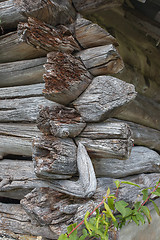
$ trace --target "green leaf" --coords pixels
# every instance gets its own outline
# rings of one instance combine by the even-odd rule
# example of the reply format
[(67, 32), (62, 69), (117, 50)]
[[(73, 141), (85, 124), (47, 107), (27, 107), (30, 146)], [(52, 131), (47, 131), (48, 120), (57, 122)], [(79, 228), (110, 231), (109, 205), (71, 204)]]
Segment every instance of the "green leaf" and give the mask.
[[(75, 229), (71, 234), (69, 237), (70, 240), (78, 240), (79, 238), (77, 235), (77, 229)], [(76, 223), (72, 224), (67, 227), (67, 232), (68, 234), (78, 225)]]
[(61, 234), (58, 239), (59, 240), (68, 240), (67, 235), (68, 234)]
[(114, 203), (114, 199), (112, 198), (108, 198), (108, 205), (110, 209), (114, 211), (115, 210)]
[(142, 224), (142, 226), (145, 222), (145, 221), (144, 217), (141, 213), (137, 212), (136, 216), (138, 220), (140, 220)]
[(140, 203), (139, 201), (135, 203), (134, 206), (135, 210), (138, 210), (141, 206), (141, 201)]
[(153, 194), (157, 196), (160, 196), (160, 192), (156, 191), (151, 194)]
[(117, 210), (121, 213), (123, 218), (129, 216), (131, 213), (132, 215), (132, 210), (130, 208), (126, 208), (127, 205), (128, 207), (128, 203), (126, 203), (126, 202), (122, 200), (123, 201), (119, 201), (115, 203), (115, 206)]
[(129, 181), (121, 181), (121, 185), (123, 182), (123, 184), (127, 184), (139, 187), (140, 189), (140, 186), (139, 185)]
[(109, 196), (110, 192), (110, 188), (108, 186), (107, 192), (107, 196)]
[(84, 218), (84, 222), (87, 229), (90, 235), (92, 233), (90, 227), (89, 226), (89, 222), (88, 224), (87, 219), (90, 214), (90, 213), (91, 212), (87, 211)]
[(117, 180), (113, 182), (115, 183), (117, 188), (119, 188), (120, 184), (120, 182), (121, 181)]
[(143, 189), (145, 190), (142, 190), (143, 197), (143, 201), (146, 201), (148, 197), (148, 189)]
[(132, 220), (138, 225), (139, 225), (139, 221), (136, 216), (132, 216)]
[(80, 240), (85, 240), (85, 238), (89, 235), (86, 229), (83, 229), (82, 231), (83, 235), (78, 239)]
[(116, 221), (116, 219), (112, 213), (112, 212), (108, 205), (104, 202), (104, 206), (108, 214), (109, 214), (113, 221)]
[(160, 216), (160, 210), (154, 201), (150, 199), (151, 202), (153, 203), (155, 211), (156, 211), (159, 216)]
[(142, 206), (141, 208), (141, 212), (143, 212), (147, 218), (148, 222), (150, 223), (152, 219), (150, 213), (149, 209), (145, 206)]

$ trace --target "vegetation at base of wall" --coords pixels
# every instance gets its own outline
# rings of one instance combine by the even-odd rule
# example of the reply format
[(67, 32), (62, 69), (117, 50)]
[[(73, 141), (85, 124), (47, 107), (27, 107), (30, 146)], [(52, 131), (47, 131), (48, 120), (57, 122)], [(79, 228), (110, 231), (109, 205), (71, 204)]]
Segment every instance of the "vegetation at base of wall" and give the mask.
[[(147, 188), (142, 190), (141, 192), (143, 195), (143, 202), (137, 201), (130, 208), (128, 203), (122, 200), (118, 201), (118, 191), (121, 185), (122, 184), (126, 184), (133, 185), (137, 187), (141, 187), (140, 186), (131, 182), (127, 181), (120, 181), (115, 181), (117, 190), (115, 194), (111, 194), (109, 187), (106, 194), (101, 203), (91, 212), (91, 213), (87, 211), (83, 221), (78, 224), (76, 223), (72, 224), (68, 226), (66, 234), (61, 234), (58, 240), (78, 240), (93, 239), (97, 238), (103, 240), (109, 240), (109, 232), (113, 231), (114, 233), (120, 229), (125, 225), (131, 222), (135, 222), (138, 226), (141, 224), (145, 224), (147, 218), (148, 223), (151, 223), (152, 219), (149, 208), (145, 205), (149, 200), (153, 205), (155, 210), (160, 217), (160, 210), (154, 201), (149, 198), (153, 195), (160, 197), (160, 179), (156, 184), (155, 188)], [(77, 228), (84, 223), (84, 228), (82, 229), (81, 234), (79, 234)], [(101, 212), (99, 209), (100, 206), (103, 206), (103, 210)], [(95, 211), (96, 215), (92, 217), (91, 216)], [(149, 195), (148, 190), (152, 191)]]

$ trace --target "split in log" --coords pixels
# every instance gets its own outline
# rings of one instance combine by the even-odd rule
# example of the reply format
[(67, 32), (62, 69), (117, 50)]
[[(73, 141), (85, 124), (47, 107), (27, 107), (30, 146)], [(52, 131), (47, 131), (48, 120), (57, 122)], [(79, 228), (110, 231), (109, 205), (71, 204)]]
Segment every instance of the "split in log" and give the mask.
[(66, 105), (78, 97), (87, 87), (91, 81), (92, 78), (90, 74), (85, 68), (82, 62), (70, 54), (63, 53), (59, 52), (52, 52), (47, 55), (47, 64), (45, 64), (45, 68), (46, 72), (43, 76), (45, 83), (45, 88), (43, 91), (45, 97), (50, 100), (58, 103)]
[(76, 14), (75, 10), (72, 5), (72, 1), (68, 0), (60, 0), (62, 1), (54, 0), (47, 1), (43, 0), (38, 0), (34, 1), (28, 0), (15, 0), (15, 5), (17, 10), (23, 15), (27, 17), (33, 17), (38, 19), (53, 26), (61, 24), (69, 24), (73, 22), (75, 18)]
[(75, 25), (75, 36), (77, 40), (83, 48), (87, 48), (101, 46), (109, 44), (113, 44), (113, 45), (117, 46), (118, 44), (115, 38), (109, 34), (106, 30), (102, 28), (97, 24), (93, 23), (90, 21), (86, 19), (85, 19), (79, 15), (78, 16)]
[(138, 94), (136, 98), (136, 99), (123, 109), (123, 111), (115, 115), (116, 118), (120, 119), (134, 122), (145, 126), (159, 130), (160, 130), (160, 104), (159, 104), (154, 101), (139, 94)]
[(62, 106), (54, 106), (56, 105), (51, 106), (41, 107), (41, 109), (37, 118), (37, 126), (40, 130), (42, 132), (47, 135), (53, 134), (56, 137), (64, 138), (69, 137), (75, 137), (80, 134), (86, 125), (86, 124), (81, 117), (77, 111), (73, 108), (69, 108)]
[[(20, 204), (10, 204), (0, 203), (0, 220), (1, 218), (0, 225), (0, 229), (3, 230), (7, 230), (12, 232), (16, 232), (18, 234), (32, 235), (37, 236), (41, 236), (45, 238), (51, 239), (55, 239), (56, 240), (58, 237), (58, 235), (52, 232), (48, 226), (38, 226), (32, 222), (31, 221), (30, 217), (28, 216)], [(30, 235), (29, 237), (26, 238), (26, 237), (23, 239), (30, 239)]]
[(62, 174), (62, 178), (63, 178), (63, 174), (65, 175), (69, 175), (69, 177), (77, 172), (77, 163), (76, 158), (77, 148), (75, 144), (72, 139), (68, 138), (63, 139), (61, 138), (56, 138), (50, 135), (51, 136), (43, 136), (40, 138), (35, 138), (33, 141), (33, 159), (35, 168), (35, 172), (38, 177), (54, 179), (54, 174)]
[(117, 111), (121, 111), (124, 106), (135, 98), (136, 94), (134, 86), (131, 84), (126, 83), (116, 78), (109, 76), (99, 76), (94, 78), (92, 82), (89, 86), (84, 93), (82, 93), (80, 97), (73, 102), (74, 107), (76, 108), (82, 117), (86, 122), (98, 122), (115, 115)]
[(95, 159), (108, 158), (115, 158), (123, 160), (127, 159), (130, 155), (133, 144), (133, 141), (130, 136), (128, 139), (102, 139), (94, 140), (86, 138), (81, 138), (77, 137), (76, 140), (77, 143), (82, 143), (86, 148), (91, 158), (92, 159), (97, 158)]
[(87, 125), (80, 135), (81, 138), (98, 139), (128, 139), (132, 134), (131, 130), (128, 124), (121, 121), (117, 122), (113, 119), (113, 122), (112, 119), (108, 122), (94, 123), (88, 123)]
[(30, 45), (26, 43), (21, 41), (20, 37), (18, 36), (17, 32), (13, 32), (0, 36), (0, 63), (11, 62), (16, 61), (29, 59), (33, 59), (39, 57), (45, 57), (47, 52), (41, 49), (37, 49)]
[(44, 23), (39, 20), (32, 18), (29, 17), (27, 23), (19, 23), (18, 26), (18, 33), (20, 36), (21, 40), (35, 47), (35, 48), (39, 48), (42, 49), (47, 52), (56, 51), (60, 51), (64, 52), (71, 53), (76, 50), (80, 50), (80, 48), (77, 42), (76, 42), (68, 28), (63, 25), (56, 26), (58, 27), (56, 28), (52, 27)]
[[(37, 178), (34, 172), (34, 170), (33, 161), (23, 160), (4, 159), (0, 161), (0, 197), (4, 197), (12, 199), (20, 199), (24, 198), (24, 196), (30, 192), (35, 188), (45, 187), (49, 187), (52, 188), (52, 183), (41, 179)], [(61, 175), (55, 174), (54, 177), (56, 179), (66, 179), (70, 177), (67, 175)]]
[(116, 49), (112, 44), (109, 45), (101, 46), (93, 48), (88, 48), (90, 49), (83, 50), (76, 54), (76, 56), (80, 58), (84, 64), (87, 69), (88, 70), (89, 70), (91, 74), (95, 76), (100, 75), (114, 74), (120, 72), (123, 68), (124, 66), (123, 61)]
[(91, 160), (83, 144), (79, 143), (78, 145), (77, 154), (77, 164), (79, 176), (79, 178), (77, 181), (65, 180), (53, 181), (52, 183), (52, 187), (53, 189), (66, 194), (69, 195), (81, 198), (90, 198), (95, 193), (97, 186), (97, 182), (95, 174)]
[[(160, 151), (160, 143), (159, 145), (160, 139), (160, 131), (156, 130), (152, 128), (146, 127), (142, 125), (134, 123), (134, 122), (125, 121), (121, 122), (121, 120), (115, 119), (108, 119), (104, 125), (104, 132), (105, 130), (105, 124), (113, 124), (117, 122), (117, 120), (119, 124), (127, 124), (130, 128), (132, 132), (132, 137), (134, 140), (134, 144), (136, 145), (148, 147), (148, 148), (158, 150), (156, 151)], [(92, 125), (91, 123), (91, 128), (88, 124), (84, 131), (80, 134), (80, 136), (84, 137), (88, 137), (91, 138), (92, 134)], [(98, 126), (97, 124), (97, 127), (99, 130)], [(100, 132), (96, 133), (99, 134), (99, 133)]]
[(86, 14), (93, 13), (99, 11), (100, 9), (107, 10), (111, 8), (115, 8), (121, 6), (123, 2), (123, 0), (111, 0), (113, 1), (107, 0), (73, 0), (73, 3), (77, 11), (85, 15)]
[(3, 29), (16, 29), (17, 25), (19, 21), (22, 21), (26, 20), (26, 17), (22, 16), (24, 15), (21, 15), (16, 6), (14, 0), (9, 0), (1, 2), (0, 3), (0, 13), (1, 25)]
[[(117, 179), (103, 178), (99, 178), (98, 181), (98, 187), (95, 194), (91, 199), (86, 199), (74, 198), (61, 193), (59, 193), (49, 188), (45, 188), (35, 189), (24, 198), (21, 202), (23, 207), (33, 221), (36, 221), (39, 225), (44, 226), (44, 225), (49, 226), (52, 231), (58, 235), (67, 230), (67, 225), (76, 222), (80, 222), (84, 217), (87, 211), (91, 212), (102, 200), (102, 197), (106, 195), (106, 191), (108, 187), (110, 188), (112, 193), (116, 192), (116, 188), (114, 182)], [(154, 186), (159, 179), (160, 174), (145, 174), (138, 176), (135, 180), (137, 184), (140, 184), (140, 189), (134, 186), (122, 184), (121, 188), (119, 190), (119, 195), (118, 199), (126, 201), (131, 204), (135, 203), (137, 200), (137, 195), (139, 195), (142, 189)], [(142, 199), (141, 195), (138, 200), (141, 201)], [(131, 194), (126, 194), (127, 191)], [(132, 181), (132, 178), (129, 180)]]
[[(29, 60), (13, 62), (11, 63), (4, 63), (0, 64), (0, 87), (8, 87), (20, 85), (25, 85), (39, 83), (43, 82), (43, 80), (42, 76), (44, 72), (43, 64), (45, 63), (46, 59), (47, 58), (39, 58), (37, 59)], [(11, 95), (12, 95), (11, 89), (10, 91)], [(1, 94), (0, 92), (0, 96), (1, 98)], [(1, 92), (3, 92), (2, 89)], [(3, 95), (5, 94), (4, 92)]]
[(46, 100), (44, 97), (40, 96), (41, 97), (29, 97), (10, 99), (5, 99), (0, 101), (0, 122), (6, 123), (9, 122), (36, 122), (39, 111), (39, 106), (42, 105), (50, 105), (50, 101)]
[(92, 158), (92, 159), (96, 174), (96, 176), (103, 177), (120, 178), (137, 174), (144, 173), (160, 173), (160, 155), (156, 152), (148, 148), (144, 147), (138, 147), (140, 146), (136, 147), (133, 147), (131, 153), (130, 157), (126, 160), (124, 161), (120, 161), (119, 159), (99, 158)]

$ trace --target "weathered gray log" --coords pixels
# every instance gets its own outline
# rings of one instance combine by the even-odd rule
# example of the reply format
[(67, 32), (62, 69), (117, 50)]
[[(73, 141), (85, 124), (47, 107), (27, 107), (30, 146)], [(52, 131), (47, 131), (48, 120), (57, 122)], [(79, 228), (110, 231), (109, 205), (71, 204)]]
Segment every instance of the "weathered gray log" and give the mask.
[(112, 44), (116, 46), (118, 45), (118, 44), (115, 38), (109, 34), (106, 30), (100, 27), (99, 25), (92, 22), (78, 15), (77, 19), (75, 23), (75, 36), (78, 41), (83, 48), (95, 47), (104, 45), (108, 44)]
[(130, 84), (124, 82), (116, 78), (109, 76), (99, 76), (94, 78), (92, 82), (86, 90), (78, 99), (73, 102), (73, 104), (78, 111), (86, 122), (96, 122), (104, 120), (116, 114), (117, 110), (118, 112), (120, 111), (122, 106), (124, 107), (125, 105), (135, 98), (136, 94), (134, 86)]
[(0, 101), (0, 122), (36, 122), (39, 111), (39, 106), (42, 105), (50, 105), (50, 102), (43, 97), (42, 96), (26, 97), (25, 96), (21, 98), (17, 98), (11, 99), (13, 98), (8, 99), (4, 99)]
[(1, 24), (2, 28), (12, 29), (17, 27), (17, 25), (19, 21), (23, 21), (26, 20), (26, 17), (20, 14), (20, 13), (15, 4), (14, 0), (10, 0), (6, 1), (0, 2), (0, 14)]
[[(134, 122), (125, 121), (121, 122), (121, 120), (115, 119), (108, 119), (104, 125), (103, 126), (104, 132), (105, 130), (105, 124), (115, 124), (118, 120), (119, 124), (127, 124), (130, 128), (132, 132), (132, 138), (134, 139), (134, 143), (135, 145), (146, 146), (146, 147), (160, 151), (160, 143), (159, 145), (160, 139), (160, 131), (156, 130), (152, 128), (146, 127), (142, 125), (134, 123)], [(88, 124), (84, 131), (79, 135), (83, 137), (91, 137), (93, 133), (92, 132), (92, 125), (91, 123), (91, 128)], [(90, 130), (92, 134), (89, 134), (90, 133)], [(96, 133), (99, 134), (99, 132)], [(98, 128), (98, 123), (97, 126)]]
[(1, 159), (5, 156), (10, 154), (13, 155), (27, 156), (31, 157), (32, 155), (32, 138), (42, 134), (40, 132), (37, 128), (36, 124), (26, 124), (20, 123), (22, 124), (16, 123), (0, 123), (0, 159)]
[(106, 10), (112, 8), (118, 7), (122, 5), (123, 1), (124, 0), (111, 0), (113, 1), (107, 0), (108, 1), (104, 0), (86, 0), (88, 1), (84, 0), (73, 0), (73, 3), (77, 11), (81, 13), (86, 14), (96, 12), (101, 9)]
[(41, 109), (37, 118), (37, 126), (40, 130), (42, 132), (47, 135), (51, 134), (57, 137), (65, 138), (68, 137), (75, 137), (80, 134), (86, 125), (86, 124), (77, 111), (73, 108), (69, 108), (62, 106), (56, 106), (55, 105), (48, 107), (50, 106), (41, 107)]
[(69, 195), (81, 198), (89, 198), (93, 195), (95, 194), (97, 186), (97, 182), (95, 174), (91, 160), (83, 144), (79, 143), (78, 145), (77, 154), (77, 165), (79, 176), (78, 180), (77, 181), (65, 180), (53, 181), (52, 183), (52, 187), (53, 189), (63, 193), (65, 193)]
[[(52, 188), (52, 182), (45, 181), (44, 179), (42, 180), (38, 178), (37, 177), (34, 172), (34, 168), (33, 163), (32, 161), (24, 160), (23, 160), (4, 159), (0, 161), (0, 197), (4, 197), (14, 199), (21, 199), (32, 190), (35, 188), (45, 187), (49, 187)], [(56, 179), (66, 179), (71, 178), (71, 175), (61, 175), (55, 174), (54, 177)]]
[(18, 35), (17, 32), (12, 32), (1, 36), (0, 37), (0, 61), (1, 63), (10, 62), (28, 59), (31, 59), (39, 57), (45, 57), (47, 52), (41, 49), (34, 48), (34, 47), (22, 41)]
[(73, 9), (72, 2), (69, 0), (61, 0), (63, 1), (53, 0), (48, 1), (42, 0), (33, 1), (29, 0), (15, 0), (16, 9), (23, 15), (29, 17), (34, 17), (51, 25), (55, 26), (55, 25), (72, 23), (72, 22), (75, 18), (76, 13), (74, 7)]
[[(86, 213), (87, 209), (90, 213), (102, 200), (102, 197), (106, 195), (106, 191), (109, 186), (113, 194), (116, 190), (114, 183), (115, 179), (105, 178), (99, 178), (98, 181), (98, 187), (96, 192), (91, 199), (82, 199), (70, 197), (66, 195), (57, 192), (49, 188), (45, 188), (35, 189), (24, 198), (21, 202), (22, 206), (31, 218), (31, 219), (35, 221), (40, 225), (44, 226), (45, 225), (49, 225), (51, 230), (55, 233), (60, 234), (60, 230), (64, 232), (67, 225), (72, 223), (81, 221)], [(131, 205), (137, 200), (137, 196), (143, 188), (154, 186), (157, 180), (159, 180), (160, 174), (146, 174), (148, 175), (142, 174), (144, 175), (137, 176), (135, 180), (137, 184), (140, 184), (140, 188), (133, 186), (126, 185), (122, 184), (121, 188), (119, 190), (119, 195), (118, 199), (120, 200), (122, 199), (128, 201)], [(142, 199), (142, 195), (138, 199), (140, 202)], [(131, 194), (126, 194), (127, 191)], [(40, 201), (41, 198), (44, 201)], [(58, 226), (62, 228), (58, 229)]]
[[(37, 226), (37, 225), (33, 223), (20, 204), (10, 204), (0, 203), (0, 220), (1, 218), (0, 225), (0, 229), (2, 230), (6, 230), (20, 234), (30, 235), (39, 236), (43, 236), (44, 238), (53, 239), (57, 239), (58, 237), (58, 235), (52, 232), (48, 226)], [(29, 238), (31, 237), (29, 236), (27, 237)], [(27, 236), (25, 236), (26, 239)]]
[(80, 50), (80, 48), (77, 42), (76, 42), (68, 28), (63, 25), (60, 25), (55, 28), (48, 25), (41, 21), (34, 18), (29, 17), (27, 23), (19, 23), (18, 26), (18, 33), (20, 36), (21, 40), (35, 47), (36, 48), (40, 48), (46, 51), (47, 52), (55, 51), (59, 51), (71, 53), (76, 50)]
[(123, 68), (124, 66), (123, 61), (116, 49), (112, 44), (109, 45), (101, 46), (93, 48), (88, 48), (90, 49), (83, 50), (76, 54), (76, 56), (80, 58), (84, 64), (87, 69), (88, 70), (89, 70), (91, 74), (95, 76), (100, 75), (105, 75), (112, 74), (120, 72)]
[(144, 173), (160, 173), (160, 155), (156, 152), (148, 148), (139, 146), (137, 147), (133, 147), (131, 153), (130, 157), (126, 160), (125, 161), (121, 161), (117, 158), (118, 159), (109, 158), (92, 158), (93, 163), (95, 170), (97, 176), (106, 177), (120, 178), (137, 174)]
[(43, 76), (45, 83), (45, 88), (43, 91), (45, 97), (50, 100), (65, 105), (69, 103), (78, 97), (87, 87), (91, 81), (92, 78), (90, 74), (85, 68), (82, 62), (70, 54), (63, 53), (59, 52), (52, 52), (47, 55), (47, 64), (45, 64), (45, 68), (46, 72)]
[(134, 122), (145, 126), (159, 130), (160, 130), (160, 104), (159, 104), (154, 101), (139, 94), (138, 94), (135, 100), (123, 109), (123, 111), (119, 113), (115, 116), (116, 118)]
[(21, 85), (25, 85), (39, 83), (43, 82), (43, 78), (42, 76), (44, 72), (43, 64), (45, 63), (46, 59), (47, 58), (39, 58), (37, 59), (29, 60), (13, 62), (11, 63), (4, 63), (0, 64), (0, 87), (7, 87)]
[(88, 123), (84, 130), (81, 132), (80, 137), (84, 138), (97, 139), (128, 139), (132, 134), (131, 130), (128, 124), (121, 121), (117, 122), (113, 119), (112, 121), (112, 118), (109, 122), (93, 123)]
[(130, 155), (133, 144), (133, 140), (132, 140), (131, 136), (127, 138), (129, 139), (100, 139), (94, 140), (86, 138), (82, 138), (78, 137), (76, 138), (76, 142), (79, 143), (79, 142), (83, 144), (86, 148), (91, 158), (101, 159), (102, 158), (115, 158), (123, 160), (128, 158)]
[(77, 171), (77, 163), (76, 158), (77, 148), (75, 144), (71, 138), (65, 138), (65, 139), (53, 137), (54, 136), (43, 136), (40, 138), (35, 138), (33, 142), (33, 159), (35, 168), (35, 172), (38, 177), (54, 179), (54, 174), (74, 175)]

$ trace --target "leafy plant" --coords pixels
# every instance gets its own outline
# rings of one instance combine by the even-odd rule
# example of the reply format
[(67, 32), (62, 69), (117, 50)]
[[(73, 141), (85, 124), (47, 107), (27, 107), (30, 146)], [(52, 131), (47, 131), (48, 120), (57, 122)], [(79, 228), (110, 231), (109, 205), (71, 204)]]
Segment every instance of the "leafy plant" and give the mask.
[[(110, 189), (108, 188), (106, 195), (101, 202), (91, 213), (87, 211), (83, 221), (77, 225), (76, 223), (70, 225), (67, 229), (67, 233), (59, 236), (58, 240), (85, 240), (88, 236), (91, 240), (93, 236), (102, 240), (109, 240), (109, 231), (115, 231), (122, 228), (125, 224), (134, 221), (138, 226), (145, 223), (145, 216), (149, 224), (152, 220), (150, 212), (148, 207), (144, 206), (148, 200), (149, 201), (152, 202), (155, 210), (160, 217), (160, 210), (154, 201), (150, 199), (152, 195), (157, 195), (155, 196), (160, 197), (160, 179), (156, 184), (153, 191), (148, 195), (148, 190), (153, 188), (142, 189), (143, 201), (142, 203), (138, 201), (134, 203), (134, 205), (130, 208), (128, 203), (122, 200), (120, 201), (117, 200), (118, 196), (118, 191), (121, 185), (122, 184), (126, 184), (133, 185), (137, 187), (141, 187), (134, 183), (127, 181), (115, 181), (117, 190), (114, 195), (110, 193)], [(77, 229), (81, 224), (86, 224), (82, 230), (81, 236), (78, 235)], [(99, 211), (99, 207), (103, 204), (103, 211), (101, 212)], [(96, 216), (90, 217), (94, 212), (96, 212)]]

